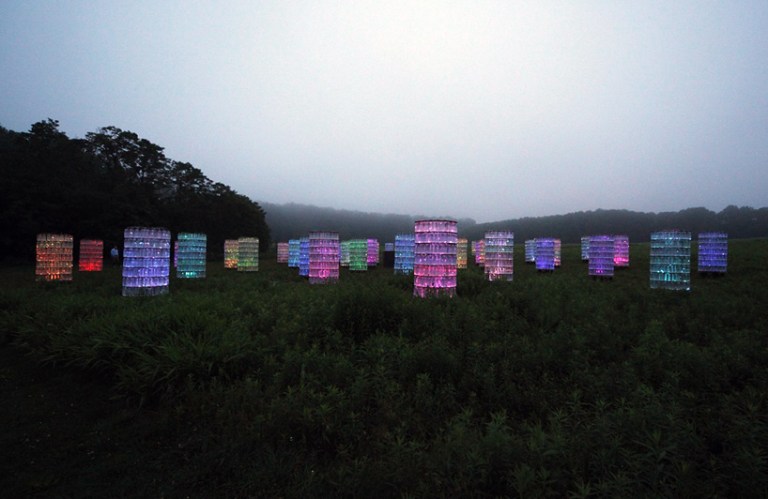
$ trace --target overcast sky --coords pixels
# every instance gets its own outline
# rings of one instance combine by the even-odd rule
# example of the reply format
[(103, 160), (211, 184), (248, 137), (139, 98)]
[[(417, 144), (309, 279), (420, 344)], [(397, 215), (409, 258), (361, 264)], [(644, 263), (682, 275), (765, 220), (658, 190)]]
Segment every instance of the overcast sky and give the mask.
[(245, 1), (241, 2), (141, 1), (4, 1), (0, 2), (0, 125), (18, 132), (49, 116), (72, 138), (111, 124), (163, 146), (169, 158), (190, 162), (211, 177), (258, 201), (303, 203), (366, 211), (475, 218), (478, 222), (606, 208), (664, 211), (703, 206), (718, 212), (728, 204), (768, 206), (768, 1), (497, 1)]

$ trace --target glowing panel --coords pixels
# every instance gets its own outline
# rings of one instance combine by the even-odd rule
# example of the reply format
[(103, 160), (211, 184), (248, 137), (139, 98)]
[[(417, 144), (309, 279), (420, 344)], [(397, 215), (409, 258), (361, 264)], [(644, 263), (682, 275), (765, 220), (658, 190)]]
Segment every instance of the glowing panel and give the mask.
[(581, 261), (589, 261), (590, 236), (581, 236)]
[(300, 241), (299, 264), (299, 276), (305, 277), (309, 277), (309, 249), (310, 251), (309, 238), (307, 237), (303, 237), (298, 241)]
[(122, 278), (122, 296), (154, 296), (167, 294), (169, 290), (169, 282), (171, 259), (171, 232), (162, 228), (130, 227), (124, 230), (124, 244)]
[(614, 265), (617, 267), (629, 267), (629, 254), (630, 250), (629, 243), (629, 237), (626, 235), (614, 235)]
[(330, 232), (312, 231), (309, 235), (309, 280), (310, 284), (321, 284), (336, 283), (339, 278), (339, 238), (338, 233)]
[(500, 280), (513, 281), (513, 264), (514, 232), (499, 231), (496, 232), (486, 232), (484, 241), (485, 259), (485, 273), (489, 281)]
[(198, 233), (179, 233), (177, 240), (178, 244), (176, 274), (177, 278), (202, 278), (206, 277), (206, 260), (207, 238), (206, 234)]
[(397, 234), (395, 237), (395, 253), (394, 272), (397, 274), (404, 274), (408, 275), (412, 273), (414, 268), (414, 258), (415, 238), (414, 234)]
[(458, 238), (457, 247), (457, 269), (466, 269), (468, 265), (468, 240), (465, 238)]
[(291, 268), (299, 268), (300, 252), (300, 239), (290, 239), (289, 244), (288, 267)]
[(613, 277), (614, 273), (614, 260), (615, 242), (613, 236), (607, 235), (596, 235), (590, 237), (588, 245), (589, 251), (588, 275), (599, 277)]
[(484, 250), (485, 240), (479, 240), (474, 242), (475, 250), (475, 264), (481, 267), (485, 266), (484, 265), (484, 261), (485, 257)]
[(78, 271), (103, 271), (103, 240), (84, 239), (80, 241), (79, 260)]
[(240, 272), (253, 272), (259, 270), (259, 239), (254, 237), (244, 237), (238, 239), (238, 255), (237, 270)]
[(289, 244), (288, 242), (277, 242), (277, 263), (288, 263)]
[(554, 257), (555, 267), (560, 267), (561, 265), (562, 257), (562, 253), (561, 249), (562, 247), (561, 240), (559, 239), (555, 239), (555, 247), (554, 249), (555, 253)]
[(375, 266), (380, 262), (379, 253), (379, 243), (377, 239), (367, 239), (367, 266)]
[(343, 267), (349, 267), (350, 263), (350, 240), (340, 242), (340, 265)]
[(535, 263), (536, 242), (533, 238), (525, 241), (525, 263)]
[(452, 220), (421, 220), (415, 222), (414, 296), (423, 297), (443, 295), (448, 296), (455, 296), (456, 292), (457, 260), (457, 222)]
[(224, 241), (224, 265), (225, 269), (236, 269), (237, 267), (238, 251), (239, 253), (238, 241), (235, 239), (229, 239)]
[(535, 257), (536, 269), (540, 271), (554, 271), (556, 264), (555, 260), (556, 240), (551, 238), (537, 238), (535, 241)]
[(38, 234), (36, 242), (36, 268), (35, 272), (37, 281), (72, 281), (73, 269), (73, 236), (68, 234)]
[(650, 287), (664, 289), (689, 291), (691, 286), (690, 277), (691, 243), (691, 232), (673, 231), (662, 231), (651, 234), (650, 262)]
[(350, 260), (349, 267), (350, 271), (367, 271), (368, 267), (367, 261), (368, 259), (368, 242), (364, 239), (356, 239), (349, 242), (350, 252)]
[(698, 271), (709, 273), (726, 273), (727, 268), (728, 250), (728, 237), (727, 233), (717, 232), (698, 233)]

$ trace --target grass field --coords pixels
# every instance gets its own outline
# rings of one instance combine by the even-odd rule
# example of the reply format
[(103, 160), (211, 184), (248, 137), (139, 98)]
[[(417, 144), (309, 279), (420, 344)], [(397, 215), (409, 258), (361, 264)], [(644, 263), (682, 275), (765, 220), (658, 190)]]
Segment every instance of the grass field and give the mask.
[(122, 298), (119, 267), (99, 273), (76, 273), (73, 283), (35, 283), (33, 267), (0, 268), (0, 316), (3, 449), (1, 488), (12, 496), (225, 496), (510, 497), (768, 496), (768, 240), (730, 241), (729, 274), (719, 278), (693, 276), (691, 293), (649, 290), (648, 245), (631, 245), (631, 268), (618, 270), (613, 281), (591, 281), (576, 245), (563, 246), (563, 266), (553, 274), (539, 274), (523, 263), (522, 246), (517, 245), (514, 282), (487, 282), (476, 266), (460, 273), (456, 299), (413, 299), (411, 279), (382, 268), (354, 275), (344, 270), (337, 286), (311, 286), (293, 270), (266, 258), (257, 274), (225, 271), (222, 264), (209, 264), (206, 280), (172, 280), (170, 295), (150, 298)]

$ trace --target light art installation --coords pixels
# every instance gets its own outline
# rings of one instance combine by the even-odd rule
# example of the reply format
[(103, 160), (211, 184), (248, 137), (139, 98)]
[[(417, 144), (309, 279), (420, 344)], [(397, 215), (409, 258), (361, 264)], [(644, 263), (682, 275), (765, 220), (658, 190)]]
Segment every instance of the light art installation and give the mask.
[(300, 241), (299, 264), (299, 276), (305, 277), (309, 277), (309, 252), (310, 246), (308, 237), (303, 237), (298, 241)]
[(258, 238), (252, 237), (244, 237), (238, 239), (238, 255), (237, 270), (240, 272), (253, 272), (259, 270), (259, 246), (260, 242)]
[(103, 240), (83, 239), (80, 242), (78, 271), (103, 271)]
[(368, 259), (368, 242), (364, 239), (354, 239), (349, 242), (350, 259), (349, 268), (350, 271), (367, 271), (368, 267), (367, 261)]
[(525, 263), (535, 263), (536, 242), (535, 239), (530, 239), (525, 241)]
[(299, 268), (300, 248), (300, 239), (290, 239), (289, 244), (288, 267), (291, 268)]
[(484, 261), (485, 257), (484, 250), (485, 240), (479, 240), (475, 242), (476, 244), (475, 249), (476, 247), (475, 256), (475, 264), (481, 267), (485, 266), (484, 265)]
[(466, 269), (468, 266), (468, 240), (465, 238), (458, 238), (457, 247), (457, 269)]
[(289, 254), (289, 242), (278, 242), (277, 247), (277, 263), (287, 263)]
[(309, 233), (309, 284), (319, 284), (336, 283), (339, 278), (339, 237), (337, 232), (331, 232), (314, 231)]
[(387, 252), (393, 252), (394, 250), (394, 243), (388, 242), (384, 244), (384, 251)]
[(349, 267), (350, 263), (350, 241), (348, 240), (340, 243), (340, 265), (343, 267)]
[(224, 265), (225, 269), (236, 269), (237, 267), (238, 251), (239, 253), (238, 242), (236, 239), (229, 239), (224, 241)]
[(614, 263), (615, 267), (629, 267), (629, 251), (630, 253), (629, 238), (627, 235), (614, 235)]
[(414, 258), (415, 238), (414, 234), (397, 234), (395, 237), (395, 255), (394, 270), (395, 274), (404, 274), (408, 275), (412, 273), (414, 269)]
[(198, 233), (179, 233), (177, 238), (178, 248), (175, 254), (177, 259), (176, 272), (177, 278), (202, 278), (206, 277), (206, 260), (207, 238), (206, 234)]
[(129, 227), (124, 230), (124, 242), (122, 280), (122, 296), (154, 296), (167, 294), (169, 290), (169, 282), (171, 259), (171, 232), (162, 228)]
[(174, 268), (176, 268), (178, 263), (178, 258), (179, 242), (177, 239), (175, 242), (174, 240), (173, 260), (173, 264)]
[(581, 261), (589, 261), (590, 236), (581, 236)]
[(415, 222), (414, 296), (424, 297), (444, 295), (454, 297), (456, 293), (457, 259), (457, 222), (452, 220), (421, 220)]
[(651, 234), (650, 262), (650, 287), (654, 289), (659, 288), (664, 289), (689, 291), (691, 286), (690, 275), (691, 245), (691, 232), (675, 231), (660, 231)]
[(728, 237), (727, 233), (719, 232), (706, 232), (698, 234), (698, 272), (703, 273), (722, 274), (726, 273), (727, 268), (728, 248)]
[(535, 262), (537, 271), (554, 271), (555, 267), (555, 258), (556, 240), (551, 238), (535, 238)]
[(588, 276), (609, 278), (614, 276), (614, 260), (615, 242), (613, 236), (607, 235), (596, 235), (589, 237), (588, 243), (589, 251)]
[(484, 241), (485, 261), (485, 273), (489, 281), (500, 280), (513, 281), (513, 263), (514, 233), (505, 231), (486, 232)]
[(375, 266), (379, 264), (379, 243), (377, 239), (373, 239), (369, 238), (367, 241), (367, 266)]
[(37, 234), (36, 245), (36, 266), (35, 273), (37, 281), (72, 281), (73, 271), (73, 236), (68, 234), (44, 234)]
[(555, 250), (554, 259), (555, 267), (560, 267), (561, 265), (562, 257), (561, 259), (562, 254), (562, 250), (561, 252), (562, 247), (561, 240), (559, 239), (554, 239), (555, 243), (554, 252)]

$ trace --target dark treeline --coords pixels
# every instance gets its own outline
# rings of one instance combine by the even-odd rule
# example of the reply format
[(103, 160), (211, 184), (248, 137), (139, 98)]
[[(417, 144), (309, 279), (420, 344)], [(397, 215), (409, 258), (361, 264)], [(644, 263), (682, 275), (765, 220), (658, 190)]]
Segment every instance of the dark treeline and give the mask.
[(245, 236), (259, 237), (263, 248), (268, 248), (270, 234), (262, 207), (225, 185), (211, 180), (190, 163), (172, 160), (163, 154), (163, 148), (133, 133), (111, 126), (87, 134), (84, 139), (70, 138), (59, 130), (57, 121), (49, 119), (32, 125), (28, 132), (21, 133), (0, 128), (0, 255), (3, 259), (21, 261), (33, 259), (36, 234), (43, 232), (68, 233), (75, 237), (104, 239), (106, 248), (113, 244), (122, 246), (123, 230), (129, 226), (162, 226), (172, 231), (201, 232), (207, 234), (209, 255), (223, 253), (223, 239)]

